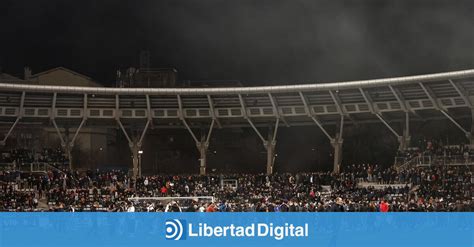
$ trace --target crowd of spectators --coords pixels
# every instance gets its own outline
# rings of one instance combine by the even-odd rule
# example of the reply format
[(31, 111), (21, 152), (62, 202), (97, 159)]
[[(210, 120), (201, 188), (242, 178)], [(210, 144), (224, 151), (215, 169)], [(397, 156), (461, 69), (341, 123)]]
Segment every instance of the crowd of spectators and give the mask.
[[(474, 211), (472, 198), (474, 189), (471, 169), (466, 166), (445, 166), (411, 168), (400, 171), (391, 168), (383, 169), (376, 165), (350, 165), (338, 174), (329, 172), (263, 175), (248, 174), (193, 176), (170, 176), (160, 175), (139, 177), (135, 181), (125, 171), (50, 171), (45, 174), (34, 174), (15, 172), (0, 172), (0, 211), (107, 211), (111, 212), (130, 211), (156, 212), (167, 211), (212, 212), (218, 211), (251, 212), (326, 212), (425, 211)], [(174, 197), (169, 200), (153, 200), (129, 199), (139, 197)], [(181, 201), (180, 197), (199, 197), (212, 196), (214, 200), (189, 199)], [(222, 183), (223, 179), (235, 181), (235, 186), (227, 186)], [(40, 201), (45, 202), (42, 208), (38, 206)]]
[(20, 149), (14, 149), (3, 151), (1, 152), (0, 161), (1, 164), (14, 163), (18, 165), (24, 164), (28, 164), (36, 162), (45, 163), (52, 163), (63, 164), (67, 162), (67, 159), (65, 154), (61, 148), (44, 148), (40, 150)]
[(417, 157), (424, 156), (429, 156), (448, 157), (459, 156), (474, 155), (474, 150), (468, 145), (463, 144), (457, 145), (444, 145), (441, 141), (433, 140), (425, 140), (417, 146), (416, 145), (406, 149), (407, 150), (399, 150), (397, 153), (397, 157), (404, 158), (407, 160)]

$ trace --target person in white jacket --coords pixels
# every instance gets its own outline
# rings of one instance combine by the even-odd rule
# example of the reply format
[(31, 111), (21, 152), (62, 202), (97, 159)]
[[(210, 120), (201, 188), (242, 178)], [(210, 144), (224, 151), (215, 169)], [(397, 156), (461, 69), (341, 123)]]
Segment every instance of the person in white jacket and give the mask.
[(131, 202), (130, 205), (127, 209), (127, 212), (135, 212), (135, 208), (133, 204)]

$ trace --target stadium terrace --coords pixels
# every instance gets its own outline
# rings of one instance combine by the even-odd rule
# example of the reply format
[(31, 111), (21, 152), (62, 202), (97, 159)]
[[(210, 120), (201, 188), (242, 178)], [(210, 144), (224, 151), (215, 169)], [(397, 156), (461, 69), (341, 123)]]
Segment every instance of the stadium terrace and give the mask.
[[(474, 69), (434, 74), (347, 82), (321, 83), (260, 87), (202, 88), (114, 88), (67, 86), (53, 86), (7, 83), (0, 83), (0, 121), (5, 124), (4, 137), (0, 142), (2, 149), (0, 180), (0, 211), (105, 212), (349, 212), (473, 211), (474, 123)], [(278, 131), (282, 126), (296, 129), (300, 126), (315, 127), (328, 142), (330, 162), (328, 171), (315, 166), (312, 172), (278, 172), (275, 166)], [(209, 170), (207, 166), (209, 150), (216, 129), (236, 129), (247, 129), (264, 149), (266, 163), (260, 167), (265, 173), (228, 173)], [(151, 129), (163, 130), (184, 129), (200, 157), (193, 157), (190, 165), (195, 168), (195, 174), (181, 175), (166, 171), (144, 173), (145, 169), (153, 165), (142, 161)], [(343, 159), (344, 136), (349, 127), (377, 124), (395, 138), (399, 149), (393, 165), (380, 165), (376, 162), (347, 163)], [(416, 123), (442, 120), (449, 123), (449, 140), (436, 140), (413, 131), (411, 127)], [(127, 152), (106, 150), (108, 139), (93, 138), (110, 132), (125, 144)], [(104, 169), (105, 161), (99, 160), (107, 153), (130, 162), (124, 169)], [(94, 170), (74, 162), (79, 158), (86, 158), (88, 163), (96, 163)], [(45, 138), (33, 138), (34, 134), (27, 132), (33, 128), (47, 133)], [(81, 149), (85, 142), (89, 149), (86, 155), (74, 153), (74, 148)], [(57, 141), (55, 146), (45, 144), (52, 134)], [(270, 233), (277, 234), (279, 228), (267, 228)], [(377, 159), (384, 158), (388, 153), (379, 153)], [(79, 142), (80, 135), (86, 136), (85, 141)], [(415, 143), (411, 138), (416, 136), (421, 139)], [(42, 147), (34, 149), (27, 147), (34, 145)]]

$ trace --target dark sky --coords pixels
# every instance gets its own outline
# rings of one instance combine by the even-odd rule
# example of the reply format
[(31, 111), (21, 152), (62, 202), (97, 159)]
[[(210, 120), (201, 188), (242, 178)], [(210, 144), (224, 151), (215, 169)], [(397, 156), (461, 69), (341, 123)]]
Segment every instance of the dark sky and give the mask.
[(115, 70), (137, 64), (139, 50), (148, 49), (152, 52), (152, 66), (157, 67), (176, 67), (179, 72), (179, 79), (200, 80), (237, 79), (252, 85), (256, 83), (283, 83), (350, 80), (425, 73), (474, 68), (474, 1), (428, 0), (359, 1), (281, 0), (236, 1), (224, 0), (156, 0), (150, 1), (80, 0), (0, 0), (0, 64), (5, 72), (21, 75), (24, 66), (28, 65), (36, 72), (57, 66), (64, 66), (93, 77), (99, 82), (111, 84), (114, 80)]

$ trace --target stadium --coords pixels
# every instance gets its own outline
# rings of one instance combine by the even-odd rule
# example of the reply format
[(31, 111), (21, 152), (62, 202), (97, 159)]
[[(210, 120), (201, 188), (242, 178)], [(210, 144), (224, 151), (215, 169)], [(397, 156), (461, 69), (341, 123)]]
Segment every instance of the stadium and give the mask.
[(401, 247), (474, 246), (474, 1), (420, 0), (250, 0), (229, 1), (213, 0), (123, 0), (119, 1), (75, 0), (5, 0), (0, 2), (0, 216), (0, 247), (41, 246), (55, 247), (214, 246), (236, 246)]
[[(0, 120), (3, 126), (0, 210), (14, 212), (28, 211), (77, 212), (354, 212), (393, 212), (474, 211), (473, 197), (474, 133), (474, 69), (432, 74), (358, 81), (242, 87), (171, 87), (163, 88), (141, 87), (94, 87), (21, 83), (5, 80), (0, 83)], [(217, 133), (236, 129), (254, 136), (265, 157), (255, 170), (221, 169), (208, 169), (214, 152), (209, 148), (214, 145), (225, 147)], [(289, 151), (276, 149), (286, 141), (279, 138), (279, 132), (291, 129), (293, 135), (309, 135), (305, 128), (311, 128), (320, 134), (314, 138), (323, 139), (326, 166), (313, 163), (311, 169), (287, 171), (281, 168), (283, 160), (277, 159)], [(148, 151), (164, 148), (151, 142), (156, 136), (152, 132), (178, 133), (174, 138), (183, 140), (194, 149), (189, 166), (178, 171), (164, 168), (154, 170), (150, 161), (144, 158)], [(379, 164), (368, 161), (354, 163), (343, 155), (346, 149), (351, 149), (349, 134), (360, 128), (365, 129), (362, 138), (370, 138), (370, 132), (376, 132), (379, 139), (388, 140), (391, 151), (377, 154), (375, 158), (391, 160), (390, 164)], [(78, 153), (73, 151), (85, 130), (90, 139), (89, 148), (106, 152), (105, 157), (127, 155), (125, 167), (110, 167), (99, 152)], [(94, 138), (99, 132), (114, 133), (115, 139), (127, 148), (114, 150), (99, 145)], [(429, 125), (444, 126), (450, 139), (446, 141), (425, 138), (423, 142), (412, 142), (412, 137), (443, 130)], [(97, 163), (94, 167), (83, 165), (75, 155)], [(42, 149), (31, 150), (33, 140)], [(51, 149), (45, 149), (50, 142), (57, 144)]]

